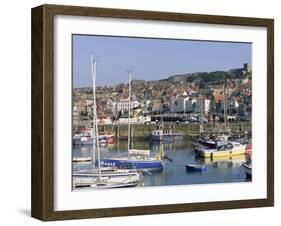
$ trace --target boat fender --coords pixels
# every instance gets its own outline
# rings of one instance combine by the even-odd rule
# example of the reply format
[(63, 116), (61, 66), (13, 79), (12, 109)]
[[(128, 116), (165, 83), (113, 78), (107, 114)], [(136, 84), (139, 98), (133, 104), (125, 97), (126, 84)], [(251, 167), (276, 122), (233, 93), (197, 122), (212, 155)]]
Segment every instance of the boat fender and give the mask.
[(213, 158), (213, 152), (211, 152), (211, 156), (210, 156), (212, 160)]

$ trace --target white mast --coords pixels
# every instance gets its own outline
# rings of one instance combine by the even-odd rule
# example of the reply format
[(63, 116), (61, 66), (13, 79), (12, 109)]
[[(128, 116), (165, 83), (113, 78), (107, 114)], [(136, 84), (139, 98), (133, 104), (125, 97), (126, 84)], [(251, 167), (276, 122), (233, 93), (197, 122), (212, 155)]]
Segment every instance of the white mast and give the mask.
[(201, 96), (201, 101), (200, 99), (201, 103), (201, 119), (200, 130), (200, 134), (204, 132), (204, 127), (203, 114), (204, 102), (204, 98), (202, 93)]
[(93, 58), (91, 54), (91, 70), (92, 76), (93, 96), (93, 134), (92, 132), (93, 140), (93, 147), (92, 160), (94, 168), (96, 164), (95, 160), (96, 162), (95, 155), (96, 149), (95, 144), (96, 146), (95, 142), (95, 138), (96, 134), (95, 129), (95, 117), (94, 112), (95, 106), (94, 89), (95, 85), (94, 78), (93, 76), (95, 72), (93, 71), (95, 71), (93, 63)]
[(128, 71), (129, 75), (129, 93), (128, 108), (128, 152), (130, 149), (130, 138), (131, 134), (130, 127), (130, 122), (131, 106), (131, 71)]
[(92, 70), (93, 88), (93, 93), (94, 109), (93, 120), (96, 134), (95, 138), (95, 142), (97, 151), (98, 164), (99, 182), (101, 179), (101, 175), (100, 158), (99, 140), (98, 130), (97, 117), (96, 94), (96, 59), (93, 59), (91, 55), (92, 66), (93, 70)]
[(227, 82), (225, 74), (224, 76), (224, 80), (223, 91), (224, 107), (224, 128), (226, 132), (227, 129), (227, 97), (226, 90)]

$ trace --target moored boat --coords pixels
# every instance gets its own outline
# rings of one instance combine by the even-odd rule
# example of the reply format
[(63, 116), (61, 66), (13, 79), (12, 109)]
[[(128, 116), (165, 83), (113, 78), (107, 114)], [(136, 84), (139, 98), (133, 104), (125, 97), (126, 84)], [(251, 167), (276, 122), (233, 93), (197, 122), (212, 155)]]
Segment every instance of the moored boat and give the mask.
[(129, 149), (128, 152), (128, 156), (124, 157), (117, 157), (105, 158), (101, 160), (101, 165), (105, 167), (105, 166), (116, 167), (120, 169), (138, 169), (144, 171), (159, 171), (163, 170), (164, 162), (165, 155), (164, 154), (163, 148), (160, 148), (160, 152), (157, 154), (153, 156), (151, 156), (150, 150)]
[[(217, 147), (219, 145), (226, 144), (228, 141), (229, 136), (225, 135), (220, 135), (222, 136), (212, 137), (202, 137), (197, 140), (197, 145), (202, 146), (206, 148), (213, 149)], [(195, 145), (196, 147), (196, 144)]]
[(245, 150), (246, 154), (251, 154), (252, 152), (252, 144), (250, 143), (251, 144), (247, 144), (246, 147), (246, 152)]
[[(94, 139), (92, 130), (88, 129), (82, 133), (78, 133), (74, 134), (73, 139), (73, 144), (76, 145), (92, 145), (95, 139)], [(100, 144), (106, 143), (107, 141), (107, 136), (105, 135), (98, 135), (99, 140)]]
[(163, 170), (163, 164), (161, 160), (156, 160), (153, 158), (148, 158), (144, 159), (138, 158), (131, 159), (125, 158), (111, 158), (109, 159), (102, 159), (101, 161), (101, 165), (106, 166), (112, 166), (121, 169), (125, 168), (126, 169), (139, 169), (151, 172), (154, 171), (159, 171)]
[(186, 171), (191, 172), (201, 172), (206, 170), (206, 169), (205, 165), (195, 164), (187, 164), (185, 165)]
[(199, 155), (202, 157), (206, 158), (223, 157), (239, 155), (241, 155), (245, 154), (246, 146), (247, 145), (243, 145), (237, 142), (229, 142), (229, 143), (222, 145), (220, 145), (213, 149), (200, 149), (199, 151)]
[(175, 133), (171, 130), (173, 129), (156, 129), (158, 130), (153, 130), (149, 137), (151, 139), (149, 140), (160, 142), (175, 142), (183, 139), (182, 134), (183, 133)]
[[(161, 171), (163, 168), (164, 156), (165, 158), (163, 149), (157, 154), (155, 156), (151, 156), (150, 154), (150, 150), (143, 150), (131, 149), (131, 144), (130, 140), (131, 132), (131, 124), (130, 126), (131, 120), (130, 121), (131, 111), (131, 107), (129, 107), (128, 110), (128, 138), (127, 136), (128, 142), (128, 156), (124, 157), (117, 157), (105, 158), (101, 160), (101, 165), (104, 166), (108, 166), (115, 167), (123, 169), (140, 169), (144, 171)], [(128, 106), (131, 106), (131, 71), (129, 71), (129, 102)]]
[(94, 168), (89, 170), (81, 170), (77, 172), (73, 173), (73, 177), (74, 185), (75, 188), (82, 188), (86, 187), (93, 188), (108, 188), (119, 187), (117, 188), (136, 186), (140, 184), (143, 180), (142, 174), (139, 172), (135, 170), (123, 169), (119, 169), (112, 167), (101, 167), (100, 169), (101, 173), (101, 177), (99, 176), (99, 172), (98, 168)]
[(208, 148), (215, 148), (216, 146), (216, 141), (212, 139), (207, 139), (201, 138), (197, 140), (198, 144), (204, 146)]
[(251, 155), (249, 155), (246, 162), (242, 164), (243, 169), (244, 168), (246, 176), (249, 178), (253, 177), (252, 176), (252, 159)]
[[(79, 171), (72, 174), (73, 176), (73, 185), (75, 189), (84, 188), (93, 188), (98, 189), (117, 188), (137, 186), (140, 182), (142, 178), (142, 174), (135, 170), (124, 170), (118, 169), (114, 167), (107, 167), (105, 168), (101, 166), (100, 151), (100, 142), (97, 121), (96, 93), (95, 91), (96, 85), (96, 60), (91, 58), (92, 73), (93, 83), (93, 107), (94, 105), (93, 114), (93, 127), (92, 138), (93, 152), (92, 161), (94, 164), (92, 169), (88, 170)], [(96, 164), (95, 154), (97, 150), (97, 162)]]

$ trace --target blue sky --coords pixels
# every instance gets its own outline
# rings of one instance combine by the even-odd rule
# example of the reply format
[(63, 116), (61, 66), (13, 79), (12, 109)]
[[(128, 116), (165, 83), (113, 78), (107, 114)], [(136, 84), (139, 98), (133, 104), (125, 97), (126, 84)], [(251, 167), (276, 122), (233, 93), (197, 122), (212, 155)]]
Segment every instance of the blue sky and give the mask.
[(133, 69), (133, 79), (155, 80), (166, 78), (171, 75), (192, 72), (206, 72), (220, 70), (226, 70), (243, 67), (243, 63), (251, 63), (251, 54), (252, 56), (251, 44), (247, 43), (223, 42), (198, 41), (184, 40), (151, 39), (145, 38), (135, 38), (100, 36), (73, 35), (73, 87), (83, 87), (91, 85), (91, 74), (90, 55), (98, 56), (97, 61), (97, 85), (112, 85), (127, 82), (128, 78), (127, 69)]

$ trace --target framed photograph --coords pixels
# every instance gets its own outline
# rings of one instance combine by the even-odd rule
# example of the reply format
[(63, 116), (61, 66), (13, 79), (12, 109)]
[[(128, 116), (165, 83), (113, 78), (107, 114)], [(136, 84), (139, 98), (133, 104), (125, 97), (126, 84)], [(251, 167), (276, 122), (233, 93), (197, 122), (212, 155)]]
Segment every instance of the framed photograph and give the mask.
[(52, 5), (43, 5), (32, 9), (32, 216), (43, 221), (121, 216), (273, 206), (274, 204), (274, 19), (251, 18), (115, 9)]

